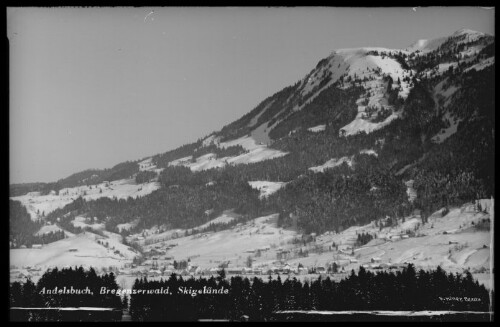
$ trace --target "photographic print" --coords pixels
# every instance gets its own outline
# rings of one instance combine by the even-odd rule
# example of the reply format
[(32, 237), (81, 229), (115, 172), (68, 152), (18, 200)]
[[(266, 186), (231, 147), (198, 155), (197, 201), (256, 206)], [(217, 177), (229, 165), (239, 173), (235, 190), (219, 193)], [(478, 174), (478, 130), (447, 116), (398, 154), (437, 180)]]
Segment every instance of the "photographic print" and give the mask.
[(9, 52), (9, 312), (11, 321), (255, 321), (262, 322), (289, 321), (494, 321), (495, 63), (495, 7), (277, 7), (11, 7), (7, 9), (7, 32)]

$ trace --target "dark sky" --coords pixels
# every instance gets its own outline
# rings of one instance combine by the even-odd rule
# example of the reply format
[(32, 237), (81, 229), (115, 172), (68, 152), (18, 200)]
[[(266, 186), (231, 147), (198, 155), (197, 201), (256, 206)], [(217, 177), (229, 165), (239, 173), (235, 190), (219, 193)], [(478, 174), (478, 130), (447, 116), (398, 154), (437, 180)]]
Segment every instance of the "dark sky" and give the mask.
[(201, 138), (244, 115), (265, 98), (304, 77), (319, 61), (336, 49), (369, 46), (404, 48), (419, 39), (427, 39), (449, 35), (463, 27), (494, 35), (494, 9), (464, 7), (396, 8), (143, 8), (8, 8), (7, 24), (10, 47), (10, 183), (43, 181), (54, 181), (87, 168), (108, 168), (120, 162), (137, 159), (166, 151)]

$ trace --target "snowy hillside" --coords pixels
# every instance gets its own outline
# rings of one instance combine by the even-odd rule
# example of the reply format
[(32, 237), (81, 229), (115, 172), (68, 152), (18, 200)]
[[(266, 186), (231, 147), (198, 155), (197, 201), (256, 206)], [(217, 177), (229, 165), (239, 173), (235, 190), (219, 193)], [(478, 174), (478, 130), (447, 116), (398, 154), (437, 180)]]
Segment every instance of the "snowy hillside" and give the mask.
[(406, 51), (410, 52), (414, 52), (418, 51), (424, 53), (433, 51), (438, 49), (438, 47), (442, 45), (447, 39), (447, 37), (442, 37), (438, 38), (429, 40), (423, 39), (417, 41), (405, 49)]
[(260, 191), (260, 198), (265, 198), (279, 190), (282, 187), (286, 185), (286, 183), (282, 182), (259, 181), (258, 181), (249, 181), (250, 186)]
[[(294, 112), (300, 111), (313, 101), (323, 92), (333, 85), (344, 89), (353, 86), (355, 81), (364, 88), (365, 94), (359, 100), (357, 108), (358, 115), (350, 122), (340, 129), (341, 135), (348, 136), (363, 132), (370, 133), (386, 126), (401, 116), (402, 112), (388, 102), (388, 78), (392, 80), (392, 89), (401, 100), (406, 99), (415, 82), (413, 78), (419, 73), (421, 77), (429, 78), (445, 74), (452, 67), (457, 70), (458, 65), (465, 65), (464, 72), (474, 69), (479, 70), (494, 64), (494, 56), (486, 58), (478, 57), (479, 53), (494, 41), (492, 36), (470, 30), (463, 29), (449, 36), (428, 40), (419, 40), (404, 49), (392, 49), (377, 47), (366, 47), (335, 50), (327, 57), (321, 60), (314, 69), (299, 81), (295, 91), (283, 105), (282, 109), (269, 116), (267, 121), (259, 120), (273, 104), (276, 99), (271, 99), (250, 119), (245, 128), (250, 128), (250, 134), (253, 139), (264, 144), (270, 144), (269, 133), (281, 123), (292, 117)], [(435, 56), (444, 54), (455, 49), (460, 46), (460, 52), (457, 58), (443, 59), (434, 66), (419, 72), (410, 64), (426, 59), (427, 55)], [(376, 118), (382, 109), (390, 113), (379, 119), (368, 119), (366, 112), (368, 108), (375, 111), (371, 114)], [(306, 99), (294, 104), (292, 108), (287, 108), (289, 100), (298, 98)], [(315, 133), (323, 130), (323, 123), (309, 129)], [(473, 62), (477, 59), (478, 63)]]
[(238, 145), (241, 146), (249, 152), (237, 156), (217, 158), (215, 154), (212, 153), (206, 154), (196, 158), (195, 162), (192, 162), (192, 156), (178, 159), (170, 162), (169, 164), (174, 166), (179, 165), (188, 167), (193, 171), (197, 171), (223, 167), (227, 165), (233, 165), (253, 163), (285, 156), (287, 153), (270, 148), (263, 144), (258, 144), (254, 138), (250, 137), (244, 137), (227, 142), (219, 143), (217, 139), (212, 136), (210, 136), (204, 140), (205, 146), (212, 144), (216, 144), (219, 148), (225, 148)]
[[(316, 236), (315, 242), (304, 245), (302, 241), (294, 243), (294, 239), (302, 240), (302, 235), (294, 231), (276, 227), (277, 215), (264, 216), (236, 226), (230, 229), (214, 233), (208, 232), (185, 237), (182, 233), (178, 233), (178, 237), (170, 239), (155, 235), (156, 242), (145, 246), (145, 250), (152, 249), (167, 249), (167, 255), (178, 260), (191, 258), (191, 264), (205, 268), (212, 268), (223, 262), (230, 262), (230, 267), (244, 267), (248, 257), (252, 258), (254, 267), (269, 268), (281, 265), (285, 262), (294, 268), (300, 263), (307, 267), (326, 266), (334, 261), (339, 262), (345, 271), (364, 265), (369, 269), (374, 267), (413, 263), (417, 268), (430, 269), (439, 265), (449, 271), (460, 272), (467, 268), (471, 268), (473, 273), (488, 285), (490, 281), (484, 273), (489, 271), (491, 254), (491, 235), (489, 230), (481, 230), (474, 228), (484, 220), (493, 218), (489, 213), (477, 212), (473, 205), (469, 204), (459, 208), (455, 208), (442, 218), (441, 210), (430, 216), (428, 223), (423, 226), (419, 216), (410, 216), (390, 227), (380, 228), (373, 223), (362, 226), (354, 226), (339, 233), (329, 232)], [(355, 243), (358, 235), (364, 233), (376, 235), (375, 239), (365, 245), (356, 247)], [(490, 200), (480, 200), (486, 212), (490, 212), (491, 204)], [(278, 253), (288, 253), (285, 260), (277, 260)], [(309, 252), (308, 257), (298, 256), (300, 250)], [(376, 258), (376, 265), (371, 259)], [(256, 254), (259, 249), (260, 255)]]
[(334, 158), (329, 160), (322, 165), (313, 167), (311, 167), (308, 169), (314, 172), (322, 172), (326, 169), (336, 167), (341, 165), (344, 163), (351, 167), (352, 165), (352, 156), (351, 158), (347, 157), (342, 157), (338, 159)]
[(125, 263), (129, 263), (138, 253), (127, 246), (122, 244), (120, 235), (106, 232), (104, 237), (90, 232), (85, 232), (45, 245), (40, 249), (35, 248), (29, 249), (10, 249), (10, 256), (11, 259), (10, 264), (21, 268), (26, 266), (47, 268), (52, 267), (78, 266), (82, 265), (86, 267), (92, 266), (95, 267), (123, 266)]
[(39, 192), (34, 192), (21, 196), (10, 198), (14, 200), (20, 201), (27, 209), (33, 220), (39, 219), (53, 211), (66, 205), (72, 202), (79, 197), (89, 200), (93, 200), (104, 197), (122, 199), (141, 197), (151, 193), (159, 188), (159, 182), (153, 182), (141, 184), (136, 184), (133, 179), (127, 180), (119, 180), (110, 182), (106, 182), (91, 186), (82, 186), (71, 188), (62, 188), (59, 193), (53, 192), (47, 195), (40, 195)]

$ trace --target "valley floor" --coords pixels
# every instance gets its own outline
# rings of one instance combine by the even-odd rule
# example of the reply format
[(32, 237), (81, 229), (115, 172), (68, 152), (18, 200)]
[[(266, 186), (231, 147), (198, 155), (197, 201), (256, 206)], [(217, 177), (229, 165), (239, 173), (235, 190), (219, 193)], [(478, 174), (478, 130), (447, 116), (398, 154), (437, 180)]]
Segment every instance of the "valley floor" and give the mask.
[[(331, 278), (340, 279), (346, 276), (352, 269), (357, 270), (361, 265), (375, 272), (381, 269), (401, 269), (406, 263), (412, 263), (419, 269), (432, 269), (439, 265), (447, 271), (457, 273), (469, 269), (475, 278), (488, 288), (492, 287), (492, 243), (490, 223), (485, 230), (483, 222), (493, 219), (490, 200), (482, 200), (482, 208), (486, 208), (484, 212), (477, 212), (472, 204), (452, 209), (443, 217), (440, 210), (429, 217), (428, 223), (422, 226), (420, 216), (411, 216), (391, 227), (379, 228), (373, 223), (362, 226), (354, 226), (339, 233), (327, 232), (321, 235), (314, 235), (314, 241), (305, 243), (300, 234), (293, 230), (276, 227), (277, 215), (275, 214), (240, 223), (229, 229), (216, 232), (207, 232), (185, 237), (185, 230), (168, 231), (160, 234), (157, 227), (144, 232), (144, 236), (130, 235), (129, 240), (135, 240), (142, 246), (146, 261), (136, 267), (131, 266), (132, 260), (138, 253), (121, 243), (121, 235), (105, 232), (105, 237), (88, 232), (70, 237), (44, 246), (40, 249), (10, 249), (11, 280), (22, 279), (29, 275), (36, 280), (47, 268), (82, 265), (95, 267), (102, 272), (112, 270), (118, 275), (119, 286), (130, 288), (137, 277), (146, 276), (150, 279), (165, 277), (174, 272), (187, 276), (191, 275), (202, 276), (217, 275), (218, 265), (227, 264), (227, 275), (242, 274), (250, 277), (257, 276), (267, 280), (269, 273), (276, 277), (279, 272), (284, 279), (287, 274), (302, 280), (316, 278), (321, 275), (325, 276), (327, 267), (335, 262), (339, 268), (338, 274), (330, 274)], [(362, 246), (356, 246), (357, 235), (362, 233), (376, 235), (375, 239)], [(190, 259), (187, 269), (175, 270), (172, 264), (174, 260), (178, 262)], [(229, 221), (240, 218), (227, 211), (219, 221)], [(108, 247), (98, 244), (97, 240), (109, 242)]]

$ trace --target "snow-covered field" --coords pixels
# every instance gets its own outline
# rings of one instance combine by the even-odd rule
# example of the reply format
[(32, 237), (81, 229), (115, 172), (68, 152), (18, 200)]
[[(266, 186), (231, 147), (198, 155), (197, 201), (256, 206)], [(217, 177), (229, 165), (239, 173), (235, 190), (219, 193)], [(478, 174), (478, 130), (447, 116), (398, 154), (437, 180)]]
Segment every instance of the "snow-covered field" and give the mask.
[(406, 50), (410, 52), (420, 51), (421, 53), (425, 53), (430, 52), (435, 50), (447, 40), (447, 37), (442, 37), (438, 38), (429, 40), (423, 39), (417, 41), (404, 50)]
[(153, 157), (150, 157), (138, 163), (140, 172), (141, 171), (153, 171), (157, 173), (158, 174), (164, 169), (162, 168), (157, 168), (157, 166), (153, 163), (152, 158)]
[(226, 142), (218, 143), (213, 143), (222, 148), (239, 145), (246, 149), (249, 152), (236, 156), (230, 157), (216, 158), (215, 154), (211, 153), (198, 157), (195, 162), (191, 162), (191, 156), (174, 160), (168, 164), (173, 166), (180, 165), (188, 167), (193, 171), (198, 171), (222, 167), (226, 165), (248, 164), (276, 158), (286, 155), (288, 153), (273, 149), (268, 147), (264, 144), (258, 144), (254, 138), (246, 136), (241, 138)]
[(251, 187), (260, 191), (260, 195), (259, 198), (265, 198), (279, 190), (282, 187), (286, 185), (286, 183), (284, 182), (280, 182), (260, 181), (251, 181), (247, 182), (249, 183)]
[(72, 221), (71, 222), (74, 227), (79, 227), (83, 229), (85, 228), (89, 228), (95, 230), (104, 230), (106, 224), (102, 223), (92, 223), (95, 221), (91, 218), (89, 218), (78, 216)]
[[(161, 243), (161, 245), (166, 247), (170, 244), (177, 244), (172, 249), (168, 250), (167, 254), (174, 257), (178, 260), (185, 260), (190, 257), (191, 261), (204, 268), (216, 267), (220, 262), (229, 260), (236, 266), (245, 266), (245, 261), (249, 255), (258, 249), (268, 247), (274, 249), (283, 245), (297, 235), (294, 231), (286, 230), (276, 227), (277, 214), (258, 218), (244, 224), (238, 225), (230, 229), (217, 232), (218, 233), (204, 233), (186, 237), (183, 237)], [(271, 261), (275, 261), (275, 256), (269, 255), (267, 251), (262, 254), (262, 258), (267, 258)]]
[(19, 201), (25, 206), (33, 221), (47, 214), (72, 202), (80, 196), (87, 200), (93, 200), (104, 197), (122, 199), (142, 197), (160, 188), (159, 182), (152, 182), (141, 184), (137, 184), (134, 179), (124, 179), (122, 180), (112, 181), (90, 186), (82, 186), (71, 188), (65, 188), (60, 190), (58, 195), (54, 191), (47, 195), (41, 195), (37, 192), (32, 192), (21, 196), (13, 197), (10, 199)]
[(47, 234), (51, 232), (57, 232), (62, 230), (61, 228), (56, 225), (44, 225), (35, 235), (39, 236), (40, 235)]
[(127, 223), (119, 224), (118, 223), (117, 227), (120, 232), (123, 230), (129, 230), (137, 225), (139, 221), (137, 220), (135, 220), (135, 221)]
[(230, 215), (227, 213), (223, 213), (222, 215), (208, 222), (197, 227), (196, 228), (196, 229), (201, 230), (208, 227), (212, 224), (221, 224), (228, 223), (236, 219), (234, 216), (235, 215)]
[(339, 159), (335, 158), (329, 160), (322, 165), (313, 167), (311, 167), (308, 169), (314, 172), (324, 172), (324, 170), (342, 165), (345, 161), (350, 168), (352, 165), (352, 157), (348, 157), (344, 156), (345, 157), (337, 158)]
[(326, 126), (327, 125), (323, 124), (321, 125), (315, 126), (307, 129), (310, 131), (313, 132), (320, 132), (325, 130)]
[(380, 122), (374, 123), (362, 118), (362, 114), (358, 113), (358, 116), (351, 122), (345, 126), (341, 128), (342, 134), (346, 136), (358, 134), (361, 132), (364, 132), (368, 134), (374, 131), (382, 128), (390, 124), (394, 120), (400, 117), (401, 113), (399, 112), (394, 112), (384, 120)]
[[(50, 267), (82, 266), (105, 267), (113, 266), (120, 267), (129, 262), (138, 254), (126, 245), (122, 244), (120, 235), (104, 231), (106, 238), (90, 232), (84, 232), (43, 246), (41, 249), (10, 249), (10, 264), (20, 268), (29, 266), (34, 267), (39, 267), (44, 270)], [(99, 240), (103, 243), (108, 243), (108, 247), (102, 245), (97, 242)]]
[(364, 149), (359, 152), (361, 154), (363, 154), (372, 155), (376, 157), (378, 157), (378, 153), (375, 150), (371, 149)]

